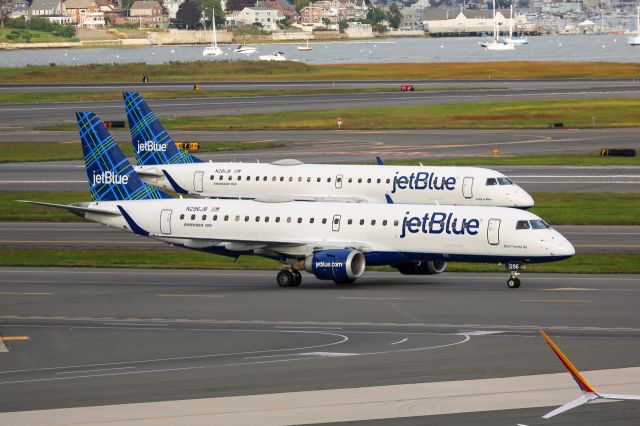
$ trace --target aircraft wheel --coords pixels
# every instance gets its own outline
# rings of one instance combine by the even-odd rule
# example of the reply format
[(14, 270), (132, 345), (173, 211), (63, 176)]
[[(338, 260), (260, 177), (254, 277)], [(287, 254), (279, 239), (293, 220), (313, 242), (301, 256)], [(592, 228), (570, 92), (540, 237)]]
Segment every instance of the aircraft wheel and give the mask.
[(290, 285), (296, 287), (300, 286), (302, 281), (302, 277), (300, 272), (296, 270), (292, 271), (292, 272), (294, 279), (292, 284)]
[(508, 288), (514, 289), (515, 288), (519, 288), (521, 283), (520, 284), (520, 279), (516, 277), (512, 277), (508, 279), (507, 284)]
[(287, 287), (292, 286), (295, 280), (294, 276), (292, 272), (288, 270), (281, 270), (277, 275), (277, 282), (280, 287)]

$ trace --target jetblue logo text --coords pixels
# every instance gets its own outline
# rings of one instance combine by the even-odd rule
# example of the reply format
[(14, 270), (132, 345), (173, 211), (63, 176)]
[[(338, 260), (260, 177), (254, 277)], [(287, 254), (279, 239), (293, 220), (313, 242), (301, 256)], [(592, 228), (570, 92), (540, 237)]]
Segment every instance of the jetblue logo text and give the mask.
[(138, 150), (139, 151), (164, 152), (166, 152), (167, 148), (167, 144), (160, 144), (155, 141), (150, 140), (148, 141), (140, 142), (137, 144)]
[(126, 185), (128, 182), (129, 176), (125, 175), (119, 175), (112, 171), (106, 171), (99, 174), (93, 173), (92, 177), (93, 185), (102, 184), (119, 184)]
[(454, 177), (440, 177), (435, 175), (435, 173), (423, 172), (417, 172), (408, 176), (398, 175), (394, 176), (391, 193), (394, 194), (398, 190), (403, 190), (407, 189), (414, 190), (423, 190), (427, 189), (432, 190), (455, 190), (456, 178)]
[(320, 261), (316, 261), (315, 266), (315, 268), (341, 268), (344, 266), (343, 262), (338, 262)]
[(477, 235), (480, 225), (480, 221), (476, 219), (459, 218), (455, 217), (453, 213), (435, 212), (430, 215), (426, 212), (423, 217), (415, 216), (410, 218), (408, 211), (403, 219), (401, 230), (400, 238), (405, 238), (407, 234), (411, 233), (415, 234), (421, 232), (425, 234), (430, 234)]

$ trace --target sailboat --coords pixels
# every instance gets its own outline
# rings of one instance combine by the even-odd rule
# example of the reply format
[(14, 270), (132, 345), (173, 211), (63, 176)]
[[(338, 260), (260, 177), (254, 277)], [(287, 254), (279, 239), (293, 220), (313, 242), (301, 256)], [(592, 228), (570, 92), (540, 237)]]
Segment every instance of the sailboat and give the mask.
[(309, 40), (307, 37), (306, 42), (306, 46), (297, 46), (298, 51), (309, 51), (313, 50), (313, 48), (309, 46)]
[(496, 17), (496, 11), (495, 0), (493, 0), (493, 40), (490, 42), (481, 42), (480, 45), (487, 50), (514, 50), (514, 44), (508, 44), (503, 41), (499, 39), (498, 27)]
[(634, 46), (640, 45), (640, 6), (638, 6), (637, 15), (637, 25), (636, 36), (632, 37), (631, 36), (628, 40), (629, 45)]
[(214, 8), (212, 8), (212, 44), (206, 47), (203, 51), (203, 56), (218, 56), (223, 55), (224, 52), (222, 50), (217, 44), (217, 34), (216, 30), (214, 12)]
[(525, 45), (529, 42), (527, 38), (518, 36), (513, 36), (513, 5), (510, 5), (510, 20), (509, 33), (509, 37), (505, 38), (504, 41), (505, 43), (515, 45)]

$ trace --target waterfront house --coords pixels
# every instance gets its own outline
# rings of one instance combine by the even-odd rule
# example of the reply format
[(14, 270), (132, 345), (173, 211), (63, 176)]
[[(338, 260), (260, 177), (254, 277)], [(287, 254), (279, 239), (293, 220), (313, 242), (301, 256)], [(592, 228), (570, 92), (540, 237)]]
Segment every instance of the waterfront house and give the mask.
[(105, 25), (104, 13), (100, 11), (95, 1), (93, 0), (65, 0), (65, 7), (68, 15), (74, 19), (75, 23), (78, 27), (91, 28), (103, 28)]
[(28, 10), (28, 17), (44, 17), (52, 22), (64, 25), (73, 24), (74, 22), (73, 18), (69, 17), (66, 12), (65, 3), (61, 0), (34, 0)]
[(284, 14), (278, 9), (258, 7), (245, 7), (242, 11), (228, 15), (226, 19), (230, 26), (251, 26), (254, 24), (259, 23), (265, 31), (275, 31), (279, 29), (277, 22), (286, 18)]

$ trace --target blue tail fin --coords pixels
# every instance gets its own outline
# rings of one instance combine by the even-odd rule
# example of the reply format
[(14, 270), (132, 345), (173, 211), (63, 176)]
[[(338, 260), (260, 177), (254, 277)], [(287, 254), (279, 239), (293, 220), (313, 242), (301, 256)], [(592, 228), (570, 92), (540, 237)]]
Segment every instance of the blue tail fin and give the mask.
[(169, 196), (143, 182), (134, 171), (130, 164), (99, 118), (93, 112), (76, 112), (77, 123), (84, 155), (91, 194), (94, 201), (132, 200), (170, 198)]
[(135, 154), (138, 165), (174, 164), (189, 163), (198, 163), (203, 162), (199, 159), (178, 149), (174, 142), (141, 96), (135, 92), (124, 92), (123, 95), (129, 126)]

